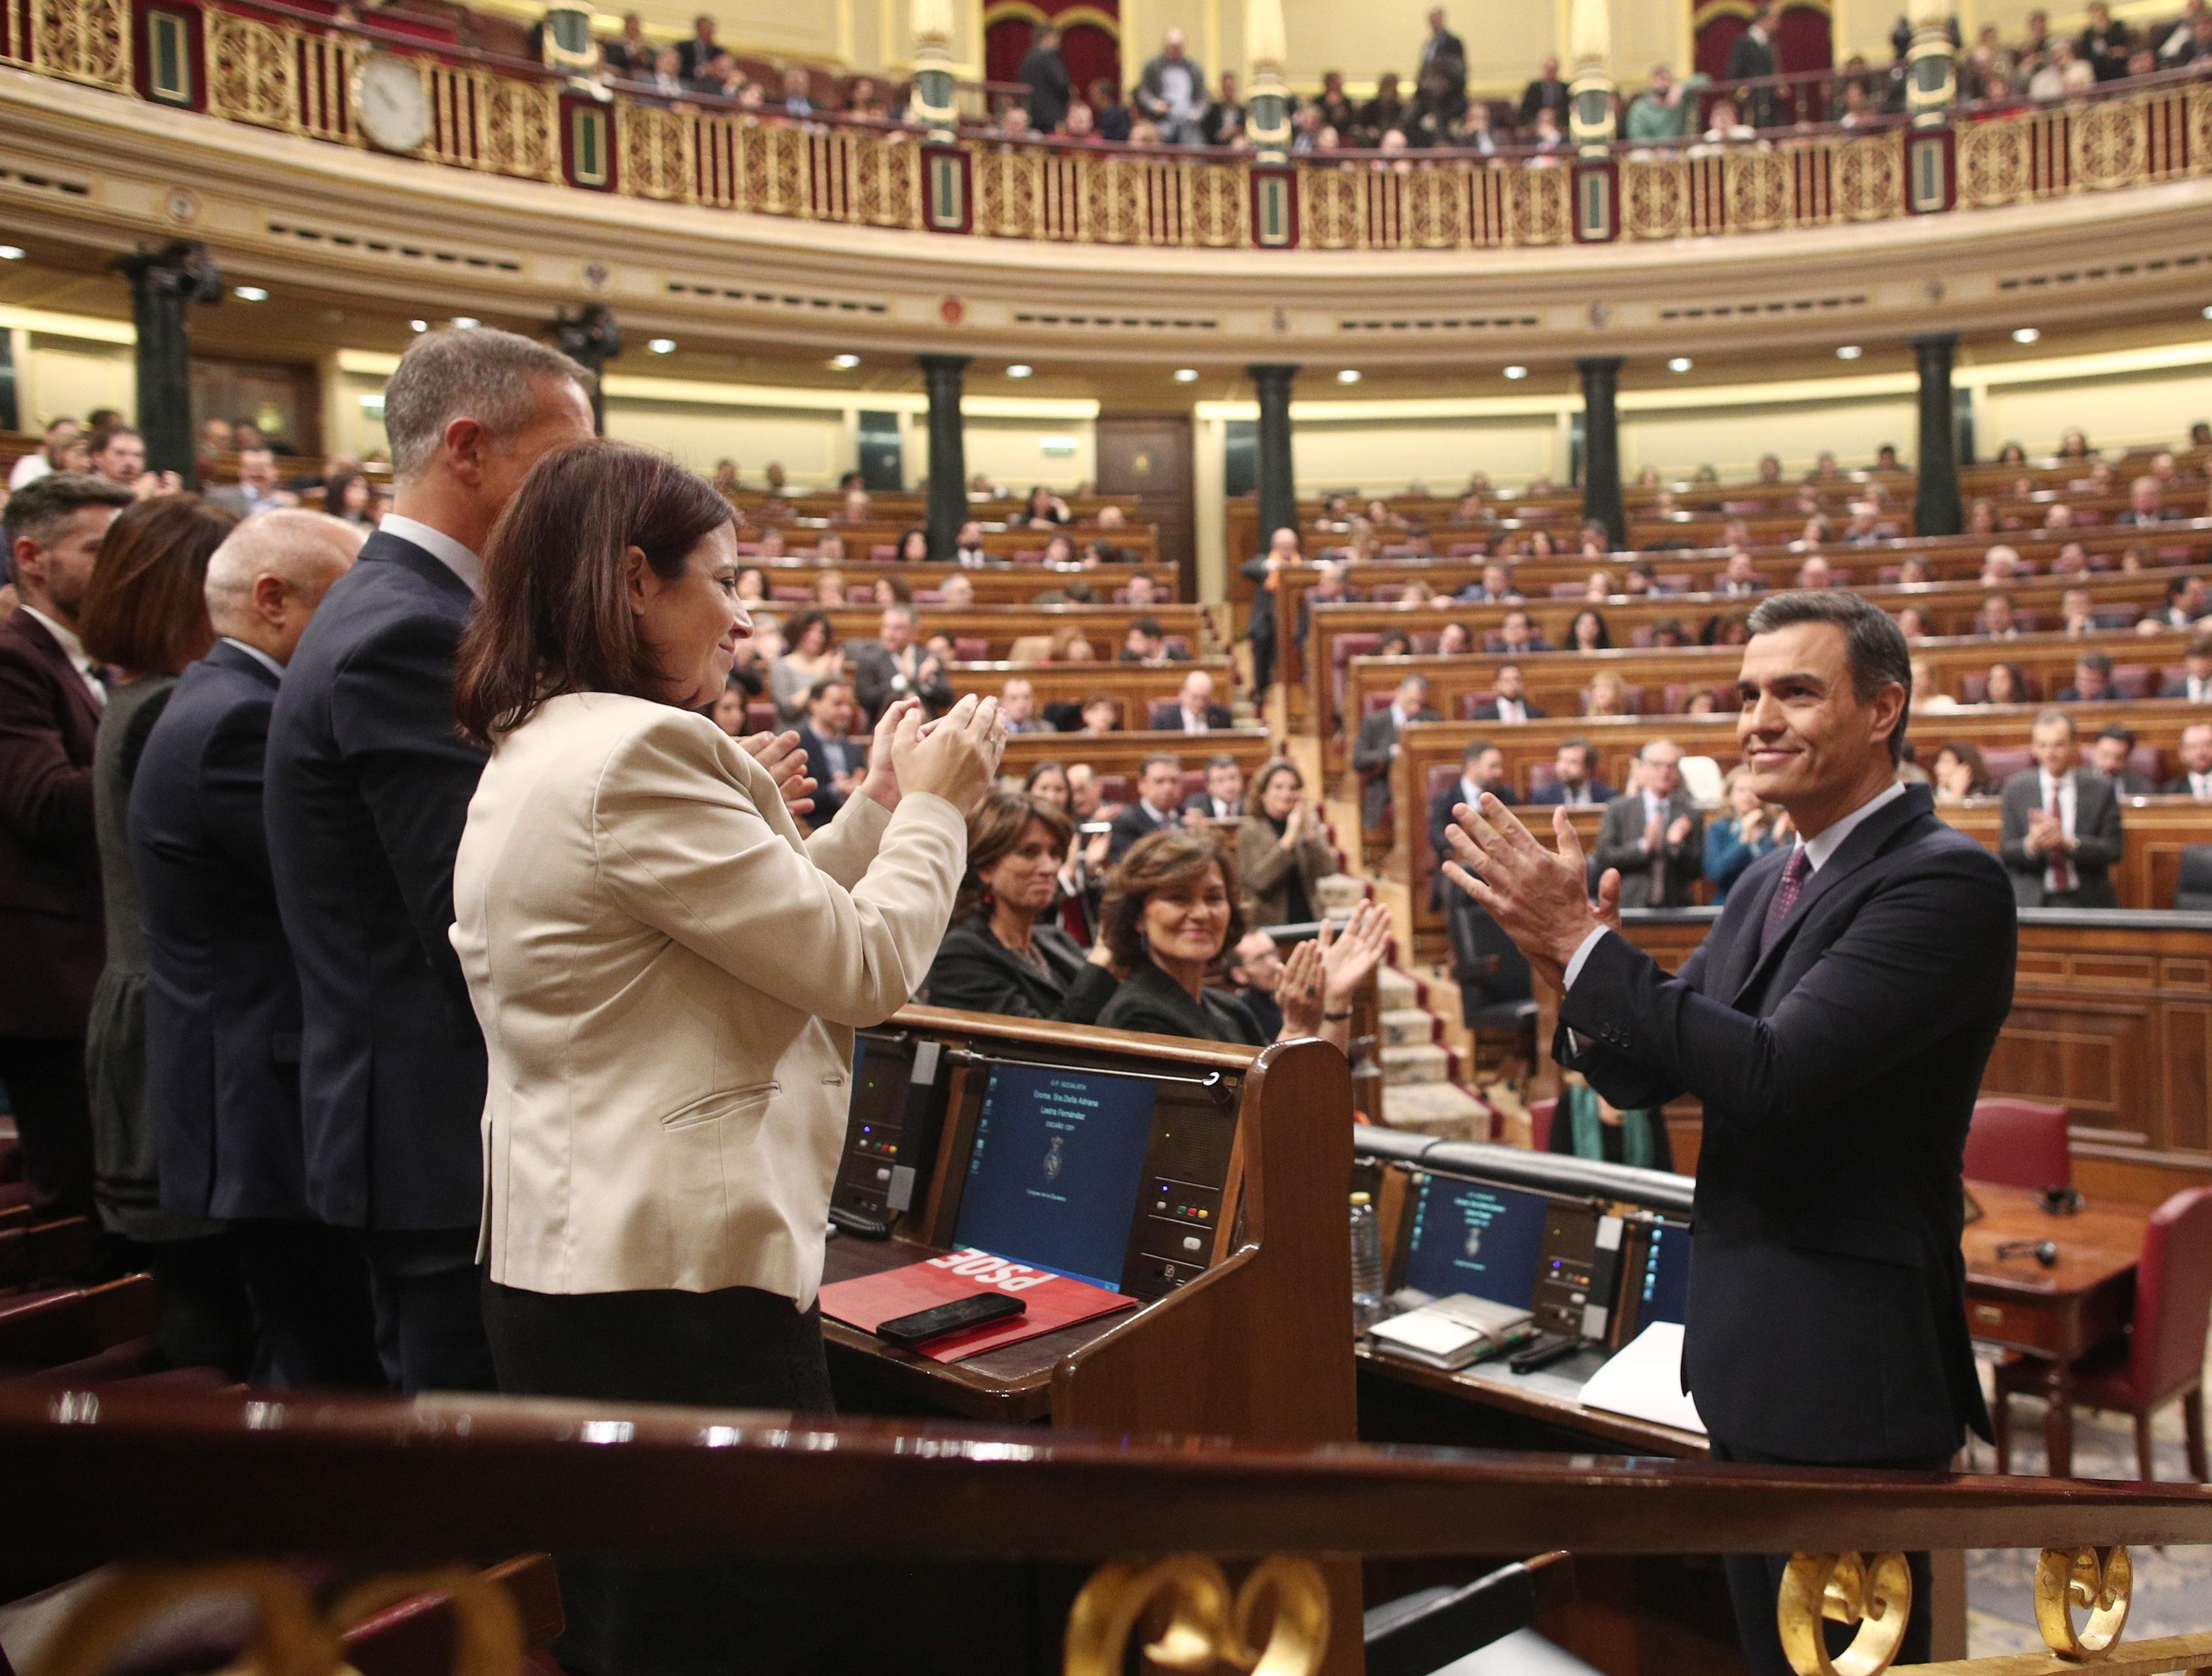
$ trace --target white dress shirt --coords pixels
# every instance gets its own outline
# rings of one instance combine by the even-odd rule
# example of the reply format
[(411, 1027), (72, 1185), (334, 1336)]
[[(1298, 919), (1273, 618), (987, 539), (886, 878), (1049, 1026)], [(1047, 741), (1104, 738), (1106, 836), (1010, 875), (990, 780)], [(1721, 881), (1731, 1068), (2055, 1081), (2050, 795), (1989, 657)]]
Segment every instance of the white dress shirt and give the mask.
[(1525, 700), (1498, 696), (1494, 699), (1498, 722), (1502, 724), (1525, 724), (1528, 719)]
[(105, 709), (107, 691), (98, 677), (96, 666), (89, 658), (77, 633), (29, 604), (22, 604), (21, 608), (40, 623), (55, 640), (73, 667), (76, 669), (97, 707)]
[(55, 468), (42, 450), (20, 458), (15, 463), (10, 473), (9, 486), (11, 490), (21, 489), (52, 473)]
[[(2059, 806), (2062, 831), (2069, 841), (2076, 838), (2078, 789), (2071, 772), (2055, 780), (2046, 769), (2038, 768), (2039, 809), (2048, 812), (2055, 793)], [(2079, 888), (2079, 875), (2064, 851), (2047, 853), (2044, 879), (2045, 890), (2054, 891)]]
[(472, 593), (481, 598), (483, 589), (483, 562), (480, 556), (449, 536), (415, 519), (388, 513), (380, 519), (378, 529), (420, 547), (454, 573), (468, 587)]
[[(1809, 840), (1800, 838), (1797, 844), (1805, 851), (1809, 871), (1815, 874), (1832, 859), (1855, 829), (1870, 817), (1903, 795), (1907, 788), (1904, 781), (1897, 780)], [(1571, 989), (1593, 947), (1606, 933), (1607, 927), (1601, 927), (1590, 932), (1578, 946), (1564, 973), (1563, 989)], [(1651, 803), (1651, 792), (1645, 792), (1647, 811)]]
[(2190, 771), (2186, 776), (2190, 795), (2199, 801), (2212, 801), (2212, 772), (2201, 772)]
[(222, 643), (229, 645), (246, 653), (266, 668), (281, 681), (284, 672), (284, 665), (266, 652), (246, 642), (232, 636), (224, 635), (218, 637)]
[(2189, 676), (2185, 678), (2185, 697), (2188, 702), (2198, 704), (2212, 702), (2212, 677)]

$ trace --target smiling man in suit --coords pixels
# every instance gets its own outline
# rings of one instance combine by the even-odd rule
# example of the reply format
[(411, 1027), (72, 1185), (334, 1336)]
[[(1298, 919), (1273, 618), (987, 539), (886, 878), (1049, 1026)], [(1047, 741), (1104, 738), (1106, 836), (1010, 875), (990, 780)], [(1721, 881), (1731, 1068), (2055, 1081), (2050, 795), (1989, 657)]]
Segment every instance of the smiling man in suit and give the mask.
[(19, 605), (0, 626), (0, 1073), (15, 1115), (32, 1205), (40, 1213), (82, 1214), (92, 1209), (93, 1162), (83, 1042), (94, 990), (106, 956), (100, 871), (94, 821), (93, 756), (106, 690), (77, 635), (77, 619), (106, 527), (134, 498), (128, 487), (79, 473), (52, 472), (15, 489), (1, 519)]
[(298, 980), (271, 884), (263, 799), (268, 730), (285, 666), (330, 586), (351, 566), (365, 538), (359, 527), (314, 512), (279, 508), (239, 525), (210, 558), (204, 590), (216, 644), (185, 671), (145, 745), (131, 792), (129, 838), (147, 937), (146, 1090), (157, 1151), (161, 1208), (168, 1213), (229, 1225), (255, 1317), (257, 1351), (252, 1382), (285, 1388), (383, 1388), (365, 1265), (349, 1234), (316, 1219), (307, 1208), (300, 1099), (301, 1012)]
[[(1982, 1072), (2010, 1007), (2017, 934), (2012, 896), (1996, 857), (1935, 817), (1931, 789), (1899, 779), (1911, 676), (1903, 634), (1878, 608), (1849, 592), (1788, 592), (1756, 607), (1741, 669), (1738, 738), (1759, 797), (1789, 811), (1799, 841), (1755, 862), (1735, 887), (1711, 935), (1673, 977), (1620, 932), (1618, 875), (1608, 873), (1589, 902), (1581, 853), (1564, 811), (1554, 816), (1557, 850), (1547, 850), (1499, 804), (1460, 811), (1449, 877), (1490, 912), (1562, 999), (1553, 1054), (1617, 1107), (1647, 1109), (1692, 1093), (1704, 1102), (1683, 1372), (1722, 1460), (1942, 1470), (1972, 1429), (1989, 1432), (1965, 1321), (1961, 1159)], [(1775, 1612), (1784, 1556), (1728, 1560), (1741, 1637), (1759, 1676), (1784, 1676)], [(1899, 1662), (1929, 1657), (1930, 1568), (1914, 1554), (1912, 1608)]]
[(393, 457), (395, 504), (313, 617), (286, 671), (270, 720), (264, 803), (272, 881), (302, 989), (301, 1085), (308, 1203), (321, 1220), (359, 1231), (372, 1271), (380, 1347), (400, 1389), (492, 1389), (495, 1378), (478, 1305), (475, 1251), (482, 1197), (479, 1129), (485, 1094), (485, 1048), (448, 932), (455, 852), (484, 759), (458, 732), (453, 695), (454, 656), (482, 586), (482, 553), (495, 522), (532, 467), (550, 451), (592, 436), (591, 375), (568, 358), (526, 337), (468, 327), (417, 338), (386, 388), (385, 423)]

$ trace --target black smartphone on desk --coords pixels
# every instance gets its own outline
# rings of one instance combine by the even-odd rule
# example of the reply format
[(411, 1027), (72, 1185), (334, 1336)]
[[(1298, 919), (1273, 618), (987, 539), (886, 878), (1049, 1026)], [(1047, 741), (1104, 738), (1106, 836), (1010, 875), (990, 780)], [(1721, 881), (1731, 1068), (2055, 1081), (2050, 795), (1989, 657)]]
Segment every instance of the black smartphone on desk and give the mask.
[(984, 1293), (884, 1321), (875, 1329), (876, 1336), (889, 1343), (910, 1348), (983, 1323), (1025, 1314), (1025, 1301), (1005, 1293)]

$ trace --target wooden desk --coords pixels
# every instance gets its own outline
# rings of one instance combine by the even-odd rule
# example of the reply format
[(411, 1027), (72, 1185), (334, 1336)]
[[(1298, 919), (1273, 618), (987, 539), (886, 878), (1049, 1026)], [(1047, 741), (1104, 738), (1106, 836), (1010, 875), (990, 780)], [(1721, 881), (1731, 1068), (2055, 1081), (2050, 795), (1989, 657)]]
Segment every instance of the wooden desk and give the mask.
[(1201, 736), (1138, 729), (1105, 733), (1029, 733), (1008, 737), (1000, 768), (1001, 777), (1022, 780), (1038, 762), (1087, 763), (1103, 778), (1119, 775), (1133, 785), (1146, 757), (1163, 751), (1176, 755), (1189, 769), (1201, 767), (1206, 758), (1217, 753), (1236, 756), (1249, 783), (1261, 767), (1280, 750), (1267, 729), (1255, 726), (1215, 732)]
[(1579, 1388), (1601, 1366), (1611, 1352), (1594, 1348), (1528, 1375), (1513, 1374), (1502, 1358), (1454, 1371), (1431, 1369), (1379, 1353), (1363, 1339), (1355, 1351), (1362, 1380), (1382, 1381), (1470, 1404), (1612, 1445), (1635, 1454), (1700, 1460), (1709, 1458), (1711, 1446), (1703, 1436), (1584, 1406), (1578, 1400)]
[[(1984, 1213), (1963, 1233), (1969, 1327), (1977, 1339), (2031, 1354), (2045, 1363), (2046, 1469), (2053, 1477), (2071, 1477), (2073, 1442), (2072, 1364), (2087, 1352), (2123, 1332), (2133, 1317), (2136, 1268), (2148, 1214), (2137, 1207), (2106, 1202), (2088, 1203), (2070, 1218), (2042, 1211), (2033, 1191), (1990, 1183), (1968, 1184)], [(2046, 1269), (2027, 1252), (2000, 1260), (1996, 1248), (2007, 1241), (2048, 1239), (2059, 1245), (2058, 1262)]]
[[(1156, 620), (1170, 640), (1180, 636), (1187, 653), (1194, 656), (1208, 650), (1206, 613), (1201, 606), (1184, 604), (1141, 607), (1121, 604), (980, 604), (966, 609), (929, 604), (915, 608), (918, 640), (945, 633), (957, 642), (981, 642), (962, 649), (975, 659), (1009, 659), (1020, 640), (1048, 638), (1063, 628), (1072, 628), (1090, 642), (1101, 662), (1115, 661), (1135, 622), (1146, 618)], [(876, 639), (884, 607), (871, 605), (828, 608), (827, 613), (841, 644)]]
[[(953, 664), (946, 672), (956, 694), (999, 695), (1008, 680), (1018, 677), (1030, 680), (1039, 707), (1056, 702), (1085, 702), (1093, 695), (1111, 699), (1120, 706), (1122, 728), (1132, 732), (1147, 729), (1152, 706), (1176, 699), (1188, 674), (1201, 669), (1212, 677), (1216, 702), (1227, 706), (1235, 696), (1235, 671), (1227, 657), (1211, 657), (1158, 665), (1106, 661), (1038, 663), (988, 662)], [(1190, 736), (1185, 750), (1202, 761), (1205, 736)]]

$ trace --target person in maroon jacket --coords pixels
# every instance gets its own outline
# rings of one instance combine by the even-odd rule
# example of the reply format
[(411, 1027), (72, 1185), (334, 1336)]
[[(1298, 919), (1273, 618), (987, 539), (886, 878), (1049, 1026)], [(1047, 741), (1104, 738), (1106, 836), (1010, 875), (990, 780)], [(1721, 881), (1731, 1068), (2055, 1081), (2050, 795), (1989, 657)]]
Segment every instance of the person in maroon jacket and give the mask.
[(16, 1122), (32, 1204), (40, 1212), (87, 1213), (92, 1209), (92, 1157), (83, 1038), (93, 992), (104, 962), (100, 865), (94, 825), (93, 756), (106, 690), (78, 636), (76, 619), (107, 525), (135, 498), (127, 486), (74, 473), (53, 473), (15, 492), (0, 518), (20, 605), (0, 625), (0, 944), (10, 952), (0, 963), (0, 1072)]

